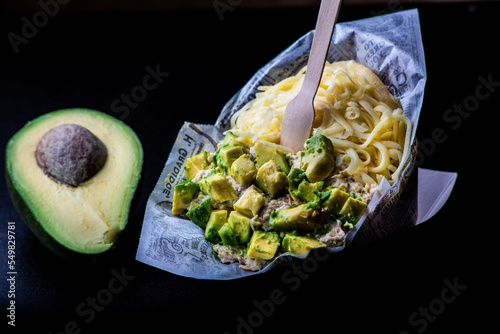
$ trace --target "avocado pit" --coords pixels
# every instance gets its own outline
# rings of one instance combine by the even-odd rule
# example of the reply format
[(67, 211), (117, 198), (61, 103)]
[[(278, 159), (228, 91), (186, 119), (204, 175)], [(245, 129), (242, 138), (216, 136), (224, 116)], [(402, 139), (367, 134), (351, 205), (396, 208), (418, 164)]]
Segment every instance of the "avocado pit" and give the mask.
[(35, 158), (40, 169), (49, 177), (54, 180), (70, 186), (77, 187), (84, 182), (91, 178), (100, 171), (105, 164), (107, 159), (107, 149), (103, 142), (90, 131), (84, 127), (76, 124), (63, 124), (53, 128), (43, 135), (35, 151)]

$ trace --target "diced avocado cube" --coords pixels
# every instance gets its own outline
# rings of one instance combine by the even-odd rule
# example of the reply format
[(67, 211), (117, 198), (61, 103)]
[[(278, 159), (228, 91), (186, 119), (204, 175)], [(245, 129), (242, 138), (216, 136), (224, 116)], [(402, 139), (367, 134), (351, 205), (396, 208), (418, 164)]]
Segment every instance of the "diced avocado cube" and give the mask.
[(238, 242), (234, 232), (231, 227), (228, 221), (219, 229), (218, 233), (223, 245), (230, 246), (238, 246)]
[(230, 169), (234, 161), (236, 161), (240, 156), (244, 154), (243, 147), (241, 146), (227, 146), (219, 149), (215, 155), (215, 159), (218, 167), (221, 172), (227, 175), (230, 171)]
[(233, 133), (229, 131), (225, 133), (225, 135), (223, 140), (221, 144), (221, 147), (230, 146), (235, 146), (242, 145), (235, 139), (239, 137)]
[(309, 138), (306, 142), (306, 150), (301, 153), (301, 167), (304, 171), (309, 181), (314, 183), (315, 182), (324, 180), (333, 170), (335, 166), (334, 149), (330, 139), (323, 135), (319, 134)]
[(311, 183), (305, 180), (299, 184), (298, 189), (299, 192), (301, 197), (307, 202), (312, 202), (316, 200), (317, 200), (318, 194), (314, 192), (319, 192), (322, 190), (324, 183), (323, 181), (319, 181), (314, 183)]
[(193, 182), (186, 180), (180, 182), (174, 187), (174, 191), (172, 213), (175, 215), (179, 215), (183, 213), (188, 207), (190, 203), (193, 199), (200, 189), (199, 185)]
[(208, 197), (199, 204), (190, 209), (186, 214), (187, 217), (197, 225), (205, 230), (207, 222), (210, 216), (211, 210), (211, 199), (212, 198)]
[(325, 200), (324, 205), (330, 212), (336, 215), (341, 211), (344, 205), (349, 198), (349, 194), (343, 191), (338, 188), (331, 188), (328, 190), (330, 193), (329, 197)]
[(313, 218), (314, 210), (308, 207), (307, 204), (302, 204), (295, 207), (291, 207), (280, 209), (271, 213), (269, 222), (272, 227), (277, 230), (284, 232), (296, 230), (307, 231), (312, 231), (318, 227), (317, 222)]
[(274, 232), (267, 232), (256, 230), (253, 234), (248, 246), (247, 252), (247, 256), (251, 258), (263, 260), (271, 260), (275, 255), (277, 251), (280, 244), (280, 239), (278, 233)]
[(298, 189), (298, 187), (302, 181), (306, 180), (307, 181), (306, 177), (305, 172), (298, 168), (292, 168), (289, 174), (288, 175), (288, 190), (294, 201), (299, 202), (301, 201), (301, 195)]
[(328, 155), (334, 156), (334, 148), (332, 143), (330, 139), (327, 137), (321, 134), (316, 134), (318, 135), (313, 136), (306, 141), (306, 150), (309, 150), (314, 151), (319, 153), (323, 152)]
[(305, 172), (298, 168), (293, 168), (288, 176), (289, 182), (288, 186), (289, 192), (293, 199), (297, 202), (305, 201), (309, 203), (316, 209), (321, 209), (321, 202), (322, 198), (320, 193), (324, 185), (324, 181), (318, 181), (314, 183), (310, 183), (307, 179)]
[(302, 181), (307, 179), (306, 178), (305, 172), (298, 168), (293, 168), (288, 175), (289, 185), (297, 188)]
[(245, 215), (251, 217), (257, 215), (261, 207), (264, 205), (265, 201), (264, 195), (259, 192), (253, 185), (247, 189), (239, 199), (234, 204), (234, 208)]
[(257, 186), (267, 194), (271, 197), (276, 197), (284, 188), (287, 185), (288, 181), (286, 174), (278, 167), (277, 163), (273, 160), (270, 160), (260, 167), (257, 173), (256, 180)]
[(232, 211), (229, 216), (228, 222), (234, 234), (239, 245), (245, 245), (249, 242), (251, 235), (252, 231), (250, 223), (250, 218), (236, 211)]
[(232, 164), (229, 173), (232, 178), (238, 183), (243, 186), (246, 187), (251, 184), (254, 180), (257, 173), (257, 169), (254, 163), (247, 154), (243, 154), (236, 159)]
[(219, 171), (227, 175), (233, 162), (241, 155), (248, 152), (245, 146), (236, 140), (237, 136), (231, 132), (227, 132), (220, 146), (217, 150), (214, 155), (213, 160)]
[[(298, 193), (303, 200), (307, 202), (307, 207), (319, 210), (322, 209), (325, 196), (321, 191), (323, 187), (324, 183), (323, 181), (318, 181), (314, 183), (311, 183), (304, 179), (299, 185), (297, 189), (296, 193)], [(327, 192), (326, 195), (330, 195)]]
[(225, 176), (219, 173), (214, 173), (205, 177), (199, 181), (200, 188), (203, 193), (212, 197), (216, 202), (221, 203), (238, 198), (233, 188)]
[(338, 215), (341, 221), (353, 224), (357, 223), (363, 214), (366, 209), (367, 205), (365, 202), (356, 199), (352, 197), (349, 197), (340, 211)]
[(281, 170), (287, 174), (291, 171), (288, 163), (286, 159), (285, 153), (277, 147), (277, 145), (272, 143), (259, 140), (257, 140), (254, 145), (255, 154), (258, 165), (261, 166), (270, 160), (275, 160), (275, 161), (281, 169)]
[(221, 239), (218, 233), (220, 229), (227, 221), (227, 210), (213, 210), (210, 215), (209, 219), (206, 226), (205, 234), (205, 238), (209, 241), (215, 244), (221, 241)]
[(282, 247), (285, 252), (289, 252), (293, 254), (300, 255), (305, 254), (309, 252), (313, 249), (324, 247), (327, 245), (313, 238), (302, 236), (298, 236), (290, 234), (286, 234), (282, 241)]
[(209, 168), (208, 158), (209, 154), (208, 152), (204, 151), (203, 152), (196, 155), (192, 157), (187, 159), (186, 162), (184, 169), (185, 175), (188, 180), (192, 180), (196, 175), (199, 171), (204, 170)]

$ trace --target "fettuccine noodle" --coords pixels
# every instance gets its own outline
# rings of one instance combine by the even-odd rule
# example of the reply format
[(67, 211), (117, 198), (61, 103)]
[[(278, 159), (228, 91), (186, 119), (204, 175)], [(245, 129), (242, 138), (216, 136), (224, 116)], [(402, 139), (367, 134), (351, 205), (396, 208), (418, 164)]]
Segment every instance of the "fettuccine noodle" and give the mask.
[[(412, 127), (411, 121), (405, 116), (399, 104), (377, 78), (375, 83), (373, 79), (374, 74), (363, 66), (352, 61), (346, 62), (326, 63), (321, 83), (314, 101), (315, 119), (313, 126), (313, 134), (321, 133), (331, 139), (334, 146), (336, 155), (346, 166), (343, 171), (353, 176), (356, 181), (369, 185), (379, 184), (384, 177), (390, 184), (394, 183), (400, 173), (409, 151)], [(299, 73), (272, 86), (261, 86), (255, 98), (234, 114), (231, 120), (231, 131), (253, 142), (258, 139), (276, 143), (280, 143), (280, 127), (285, 108), (289, 101), (296, 96), (302, 84), (306, 70), (305, 66)]]

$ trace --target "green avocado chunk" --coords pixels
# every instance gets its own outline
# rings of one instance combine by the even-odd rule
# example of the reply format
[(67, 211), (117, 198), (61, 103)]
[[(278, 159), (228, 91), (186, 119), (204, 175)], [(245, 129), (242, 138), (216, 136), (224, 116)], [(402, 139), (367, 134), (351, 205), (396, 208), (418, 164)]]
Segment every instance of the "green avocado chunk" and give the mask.
[(321, 209), (322, 194), (321, 191), (324, 185), (324, 181), (318, 181), (314, 183), (310, 183), (307, 179), (305, 172), (298, 168), (293, 168), (290, 172), (288, 176), (289, 181), (288, 186), (289, 193), (296, 202), (301, 202), (303, 201), (308, 202), (310, 207), (317, 209)]
[(298, 236), (290, 234), (286, 234), (282, 241), (282, 247), (285, 252), (290, 252), (294, 254), (299, 255), (305, 254), (309, 252), (313, 249), (324, 247), (327, 245), (313, 238), (302, 236)]
[(196, 176), (199, 171), (203, 170), (208, 169), (209, 165), (208, 160), (209, 153), (205, 151), (202, 152), (192, 157), (187, 159), (186, 162), (184, 169), (186, 179), (191, 180)]
[(289, 192), (293, 199), (294, 200), (298, 202), (301, 201), (301, 195), (298, 189), (298, 187), (303, 180), (307, 181), (306, 177), (305, 172), (298, 168), (292, 168), (289, 174), (288, 175), (288, 188)]
[(363, 214), (367, 207), (367, 204), (364, 202), (356, 199), (352, 197), (349, 197), (340, 211), (338, 215), (341, 221), (353, 224), (357, 223)]
[(259, 230), (255, 230), (248, 245), (247, 256), (251, 258), (265, 260), (271, 260), (275, 255), (277, 251), (280, 244), (280, 240), (279, 236), (277, 232), (266, 232)]
[(306, 202), (310, 202), (317, 201), (318, 199), (319, 193), (322, 189), (324, 185), (324, 181), (318, 181), (314, 183), (311, 183), (305, 180), (300, 183), (298, 187), (298, 191), (300, 195)]
[[(93, 110), (76, 108), (54, 111), (41, 116), (29, 122), (8, 141), (5, 153), (5, 167), (8, 190), (15, 206), (22, 218), (42, 243), (60, 257), (73, 261), (93, 261), (97, 256), (113, 248), (120, 234), (126, 227), (130, 210), (140, 178), (143, 164), (143, 150), (139, 139), (132, 129), (121, 121), (109, 115)], [(89, 146), (84, 145), (85, 140), (90, 140)], [(96, 170), (92, 162), (99, 162)], [(69, 180), (78, 181), (70, 185)], [(53, 174), (56, 170), (63, 175)], [(41, 139), (47, 134), (46, 141)]]
[(289, 183), (286, 174), (282, 171), (274, 160), (270, 160), (260, 167), (257, 173), (256, 180), (257, 186), (272, 198), (277, 197), (285, 187)]
[(242, 214), (237, 211), (232, 211), (229, 216), (228, 222), (234, 234), (239, 245), (245, 245), (249, 242), (251, 235), (252, 231), (250, 223), (250, 218)]
[(281, 170), (287, 174), (291, 171), (288, 163), (286, 159), (285, 153), (281, 150), (275, 144), (259, 140), (257, 140), (254, 145), (255, 154), (258, 165), (261, 166), (270, 160), (274, 160), (278, 165), (281, 169)]
[(239, 199), (234, 204), (234, 208), (238, 211), (250, 217), (257, 215), (260, 209), (265, 203), (265, 199), (263, 194), (259, 192), (255, 186), (252, 186), (247, 189)]
[(235, 139), (238, 137), (231, 132), (227, 132), (220, 146), (216, 151), (213, 157), (213, 160), (219, 171), (224, 174), (228, 175), (232, 164), (237, 158), (248, 151), (244, 145), (240, 143)]
[(221, 240), (222, 244), (228, 246), (238, 246), (238, 242), (235, 234), (228, 221), (219, 229), (218, 233)]
[(236, 182), (245, 187), (249, 186), (254, 180), (257, 173), (257, 169), (254, 163), (247, 154), (243, 154), (236, 159), (232, 164), (230, 169), (229, 174)]
[(295, 207), (291, 207), (280, 209), (271, 213), (269, 223), (276, 230), (284, 232), (296, 230), (307, 231), (312, 231), (319, 227), (317, 221), (313, 217), (315, 210), (307, 206), (307, 204), (302, 204)]
[(205, 177), (199, 181), (200, 188), (203, 193), (212, 197), (216, 202), (221, 203), (238, 198), (233, 188), (225, 176), (220, 173), (214, 173)]
[(329, 196), (324, 202), (324, 206), (333, 214), (338, 215), (344, 206), (344, 205), (349, 198), (349, 194), (343, 191), (338, 188), (328, 188)]
[(200, 203), (196, 205), (187, 212), (186, 216), (197, 225), (202, 228), (205, 229), (210, 216), (211, 210), (211, 199), (212, 198), (208, 197)]
[(207, 240), (215, 244), (221, 241), (221, 239), (218, 232), (221, 228), (227, 221), (227, 210), (213, 210), (210, 215), (209, 219), (207, 223), (205, 233), (204, 235)]
[(300, 183), (304, 180), (306, 180), (306, 177), (305, 172), (298, 168), (293, 168), (288, 175), (289, 182), (289, 186), (297, 188)]
[(301, 153), (301, 167), (304, 171), (309, 181), (314, 183), (315, 182), (324, 180), (333, 170), (335, 166), (334, 149), (330, 139), (323, 135), (319, 134), (309, 138), (306, 142), (306, 150)]
[(174, 188), (173, 205), (172, 210), (172, 214), (179, 215), (183, 213), (189, 206), (192, 200), (199, 191), (200, 189), (199, 185), (189, 180), (185, 180), (178, 183)]
[(216, 156), (217, 165), (220, 171), (227, 175), (231, 172), (230, 171), (232, 165), (240, 156), (244, 154), (244, 149), (240, 146), (227, 146), (221, 148), (217, 151)]
[(220, 147), (233, 146), (238, 146), (243, 145), (235, 139), (239, 137), (228, 130), (225, 135)]

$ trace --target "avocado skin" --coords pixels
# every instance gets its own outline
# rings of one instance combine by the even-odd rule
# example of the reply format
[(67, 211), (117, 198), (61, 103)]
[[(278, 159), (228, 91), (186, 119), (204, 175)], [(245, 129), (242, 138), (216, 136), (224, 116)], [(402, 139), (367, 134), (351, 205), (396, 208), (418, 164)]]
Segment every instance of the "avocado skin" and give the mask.
[[(6, 155), (6, 162), (5, 175), (8, 191), (14, 206), (22, 219), (42, 244), (58, 257), (70, 263), (74, 263), (80, 265), (92, 265), (108, 262), (113, 259), (117, 254), (116, 250), (126, 226), (123, 229), (116, 237), (112, 245), (106, 251), (99, 253), (81, 253), (70, 249), (61, 244), (48, 233), (43, 227), (36, 215), (29, 207), (23, 197), (17, 190), (9, 173), (12, 167), (9, 164), (9, 147), (17, 135), (32, 123), (36, 121), (45, 119), (53, 114), (76, 111), (99, 114), (106, 118), (122, 123), (123, 122), (111, 116), (95, 110), (79, 108), (73, 109), (62, 109), (47, 113), (29, 122), (22, 128), (13, 135), (7, 144)], [(138, 173), (136, 186), (132, 193), (127, 213), (127, 221), (130, 220), (131, 213), (135, 211), (140, 201), (143, 183), (142, 176), (143, 159), (144, 155), (141, 142), (134, 131), (127, 126), (129, 130), (136, 139), (140, 149)]]

